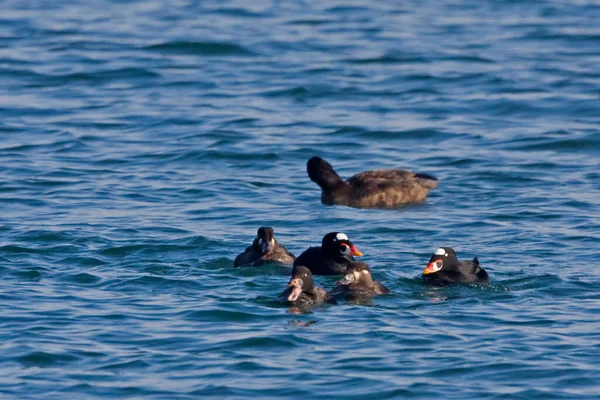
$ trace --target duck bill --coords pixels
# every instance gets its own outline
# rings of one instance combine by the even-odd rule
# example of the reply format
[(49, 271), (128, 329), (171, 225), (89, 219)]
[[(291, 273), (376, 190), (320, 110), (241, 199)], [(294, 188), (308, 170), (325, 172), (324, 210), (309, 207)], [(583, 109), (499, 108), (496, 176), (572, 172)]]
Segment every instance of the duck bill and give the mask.
[(428, 264), (425, 269), (424, 268), (423, 275), (425, 275), (432, 274), (438, 272), (441, 268), (441, 263), (438, 259), (438, 261), (433, 261), (429, 263)]
[(436, 272), (435, 268), (435, 264), (433, 263), (429, 263), (426, 267), (423, 272), (423, 275), (426, 275), (431, 274)]
[(291, 289), (291, 293), (289, 295), (287, 299), (288, 301), (293, 302), (297, 300), (300, 296), (302, 292), (302, 281), (299, 279), (293, 279), (287, 286)]
[(261, 244), (261, 249), (264, 255), (265, 254), (270, 252), (273, 250), (273, 246), (268, 242), (264, 241)]
[(342, 285), (346, 286), (349, 285), (354, 282), (354, 275), (352, 274), (346, 274), (343, 279), (339, 280), (336, 284), (338, 285)]
[(358, 250), (356, 246), (352, 245), (351, 244), (350, 251), (352, 256), (356, 256), (361, 257), (363, 256), (363, 253)]

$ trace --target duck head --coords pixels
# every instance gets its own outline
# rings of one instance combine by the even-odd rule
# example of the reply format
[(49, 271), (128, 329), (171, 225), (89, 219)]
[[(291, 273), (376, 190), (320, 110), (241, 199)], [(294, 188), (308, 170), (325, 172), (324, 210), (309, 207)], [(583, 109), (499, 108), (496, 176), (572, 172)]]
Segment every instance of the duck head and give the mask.
[(297, 300), (304, 291), (309, 294), (313, 294), (314, 287), (314, 283), (312, 273), (308, 268), (304, 266), (299, 265), (294, 267), (292, 271), (292, 275), (288, 285), (289, 296), (287, 298), (288, 301), (293, 302)]
[(272, 251), (275, 246), (276, 242), (274, 236), (274, 232), (273, 228), (269, 227), (262, 227), (258, 229), (256, 238), (253, 242), (253, 247), (257, 250), (261, 252), (261, 254), (265, 254)]
[(427, 275), (435, 273), (442, 270), (447, 271), (452, 271), (457, 270), (458, 266), (458, 260), (455, 252), (452, 248), (448, 247), (443, 247), (437, 249), (431, 257), (428, 264), (423, 272), (423, 275)]
[(324, 254), (332, 258), (346, 257), (353, 260), (352, 256), (362, 257), (363, 253), (359, 251), (355, 245), (350, 241), (347, 235), (341, 232), (331, 232), (324, 236), (322, 240), (322, 244), (321, 248)]
[(310, 179), (316, 183), (323, 189), (331, 189), (339, 185), (344, 183), (344, 182), (329, 163), (321, 158), (314, 156), (307, 163), (307, 172)]
[(373, 281), (370, 269), (367, 263), (361, 262), (351, 262), (346, 269), (345, 273), (343, 278), (337, 282), (337, 285), (344, 286), (351, 286), (359, 284), (368, 287), (373, 287)]

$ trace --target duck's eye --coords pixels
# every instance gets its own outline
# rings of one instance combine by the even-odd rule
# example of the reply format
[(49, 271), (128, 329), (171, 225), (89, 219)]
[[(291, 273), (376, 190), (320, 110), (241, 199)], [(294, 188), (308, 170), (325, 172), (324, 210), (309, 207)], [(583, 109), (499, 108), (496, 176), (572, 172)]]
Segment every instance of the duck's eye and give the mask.
[(443, 265), (443, 261), (441, 260), (439, 260), (435, 262), (435, 267), (437, 271), (438, 269), (438, 272), (441, 268), (442, 270)]
[(340, 247), (340, 252), (344, 254), (349, 254), (350, 252), (350, 248), (349, 246), (345, 244), (341, 244)]

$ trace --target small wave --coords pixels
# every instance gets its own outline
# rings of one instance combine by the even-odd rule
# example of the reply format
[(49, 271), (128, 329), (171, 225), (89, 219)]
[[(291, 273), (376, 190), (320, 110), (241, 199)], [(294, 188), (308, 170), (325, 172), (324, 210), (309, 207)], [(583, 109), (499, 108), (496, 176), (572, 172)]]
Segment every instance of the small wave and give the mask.
[(251, 56), (255, 54), (244, 47), (240, 45), (224, 42), (204, 42), (182, 41), (174, 41), (147, 46), (142, 49), (146, 50), (162, 52), (174, 54), (191, 55), (212, 56), (235, 55)]
[(128, 361), (108, 364), (97, 367), (97, 369), (102, 370), (138, 370), (146, 369), (152, 365), (142, 360), (132, 360)]
[(64, 281), (79, 284), (89, 285), (97, 283), (103, 279), (91, 273), (82, 272), (80, 273), (70, 274), (63, 278)]
[(47, 352), (39, 351), (35, 351), (30, 353), (23, 356), (17, 358), (16, 360), (24, 366), (27, 367), (37, 367), (44, 368), (67, 364), (78, 360), (78, 357), (68, 354), (55, 354)]
[(73, 83), (83, 82), (86, 83), (99, 83), (110, 82), (119, 80), (135, 82), (136, 79), (145, 79), (160, 78), (160, 74), (149, 70), (145, 68), (122, 68), (111, 70), (104, 70), (92, 72), (79, 72), (61, 75), (48, 75), (43, 79), (44, 86), (64, 84), (67, 85)]
[(17, 154), (21, 153), (34, 152), (60, 153), (64, 152), (75, 151), (79, 152), (91, 149), (91, 147), (78, 139), (72, 139), (68, 140), (60, 140), (47, 143), (31, 144), (23, 144), (0, 148), (0, 152), (4, 152)]
[(279, 89), (266, 91), (262, 93), (262, 96), (275, 98), (280, 97), (286, 97), (299, 98), (309, 94), (309, 90), (302, 86), (286, 89)]
[(299, 19), (294, 19), (287, 22), (288, 25), (300, 25), (315, 26), (326, 25), (331, 23), (335, 20), (333, 20), (329, 18), (301, 18)]
[(373, 130), (355, 126), (346, 126), (348, 127), (339, 128), (329, 134), (331, 135), (349, 137), (358, 137), (366, 139), (408, 140), (417, 139), (429, 139), (447, 137), (448, 135), (444, 132), (434, 129), (413, 129), (397, 131)]
[(204, 308), (206, 309), (186, 312), (183, 316), (184, 319), (199, 321), (214, 322), (218, 321), (239, 322), (250, 322), (261, 316), (259, 313), (227, 310), (220, 308)]
[(16, 254), (14, 255), (23, 254), (53, 254), (65, 252), (71, 252), (75, 246), (71, 245), (59, 245), (44, 247), (28, 247), (17, 245), (7, 245), (3, 246), (0, 246), (0, 252), (7, 254)]
[(525, 150), (546, 151), (550, 150), (560, 152), (566, 151), (566, 152), (586, 150), (594, 152), (600, 145), (600, 134), (596, 133), (589, 134), (574, 138), (567, 138), (556, 140), (548, 140), (537, 143), (521, 146), (520, 149)]
[(265, 17), (266, 15), (265, 13), (261, 13), (252, 11), (247, 9), (236, 7), (226, 8), (218, 8), (210, 11), (213, 13), (231, 16), (235, 17), (250, 18), (256, 18)]
[[(196, 250), (200, 247), (204, 247), (208, 244), (212, 244), (213, 242), (203, 237), (198, 237), (200, 238), (194, 239), (188, 244), (135, 244), (120, 246), (113, 246), (105, 248), (99, 251), (98, 254), (102, 256), (117, 258), (126, 257), (135, 254), (140, 256), (144, 255), (148, 256), (153, 255), (164, 255), (170, 253), (176, 253)], [(185, 238), (184, 242), (188, 240)]]
[(26, 281), (36, 282), (40, 281), (42, 277), (42, 273), (40, 270), (36, 269), (25, 269), (27, 270), (22, 270), (14, 271), (11, 275), (19, 279), (19, 280)]
[(386, 55), (378, 57), (365, 58), (349, 59), (344, 61), (353, 64), (361, 65), (366, 64), (392, 64), (390, 65), (399, 64), (431, 63), (431, 61), (426, 58), (418, 56), (397, 56)]
[(439, 60), (448, 61), (455, 61), (469, 63), (490, 64), (494, 64), (494, 61), (488, 58), (483, 57), (479, 56), (461, 55), (457, 55), (455, 56), (451, 56), (443, 57)]

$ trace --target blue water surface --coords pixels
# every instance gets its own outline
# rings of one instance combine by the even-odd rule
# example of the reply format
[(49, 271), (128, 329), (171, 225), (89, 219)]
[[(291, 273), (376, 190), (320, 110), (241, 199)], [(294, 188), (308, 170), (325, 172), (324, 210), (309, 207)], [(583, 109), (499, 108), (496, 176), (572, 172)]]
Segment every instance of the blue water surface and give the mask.
[[(600, 5), (595, 1), (455, 1), (183, 1), (40, 1), (6, 0), (0, 4), (0, 397), (20, 399), (162, 399), (235, 398), (390, 399), (395, 398), (468, 399), (591, 399), (600, 397), (600, 37)], [(297, 255), (331, 231), (344, 231), (360, 249), (376, 277), (394, 292), (365, 304), (344, 303), (297, 314), (275, 300), (289, 279), (281, 268), (233, 269), (232, 259), (250, 244), (259, 226), (273, 226), (280, 242)], [(329, 160), (344, 177), (373, 168), (405, 168), (439, 177), (439, 186), (424, 203), (391, 210), (369, 210), (320, 205), (320, 189), (306, 177), (306, 161), (315, 154)], [(431, 253), (439, 246), (453, 246), (462, 260), (478, 257), (491, 276), (491, 285), (437, 287), (424, 285), (419, 276)], [(317, 277), (318, 285), (331, 289), (336, 278)]]

